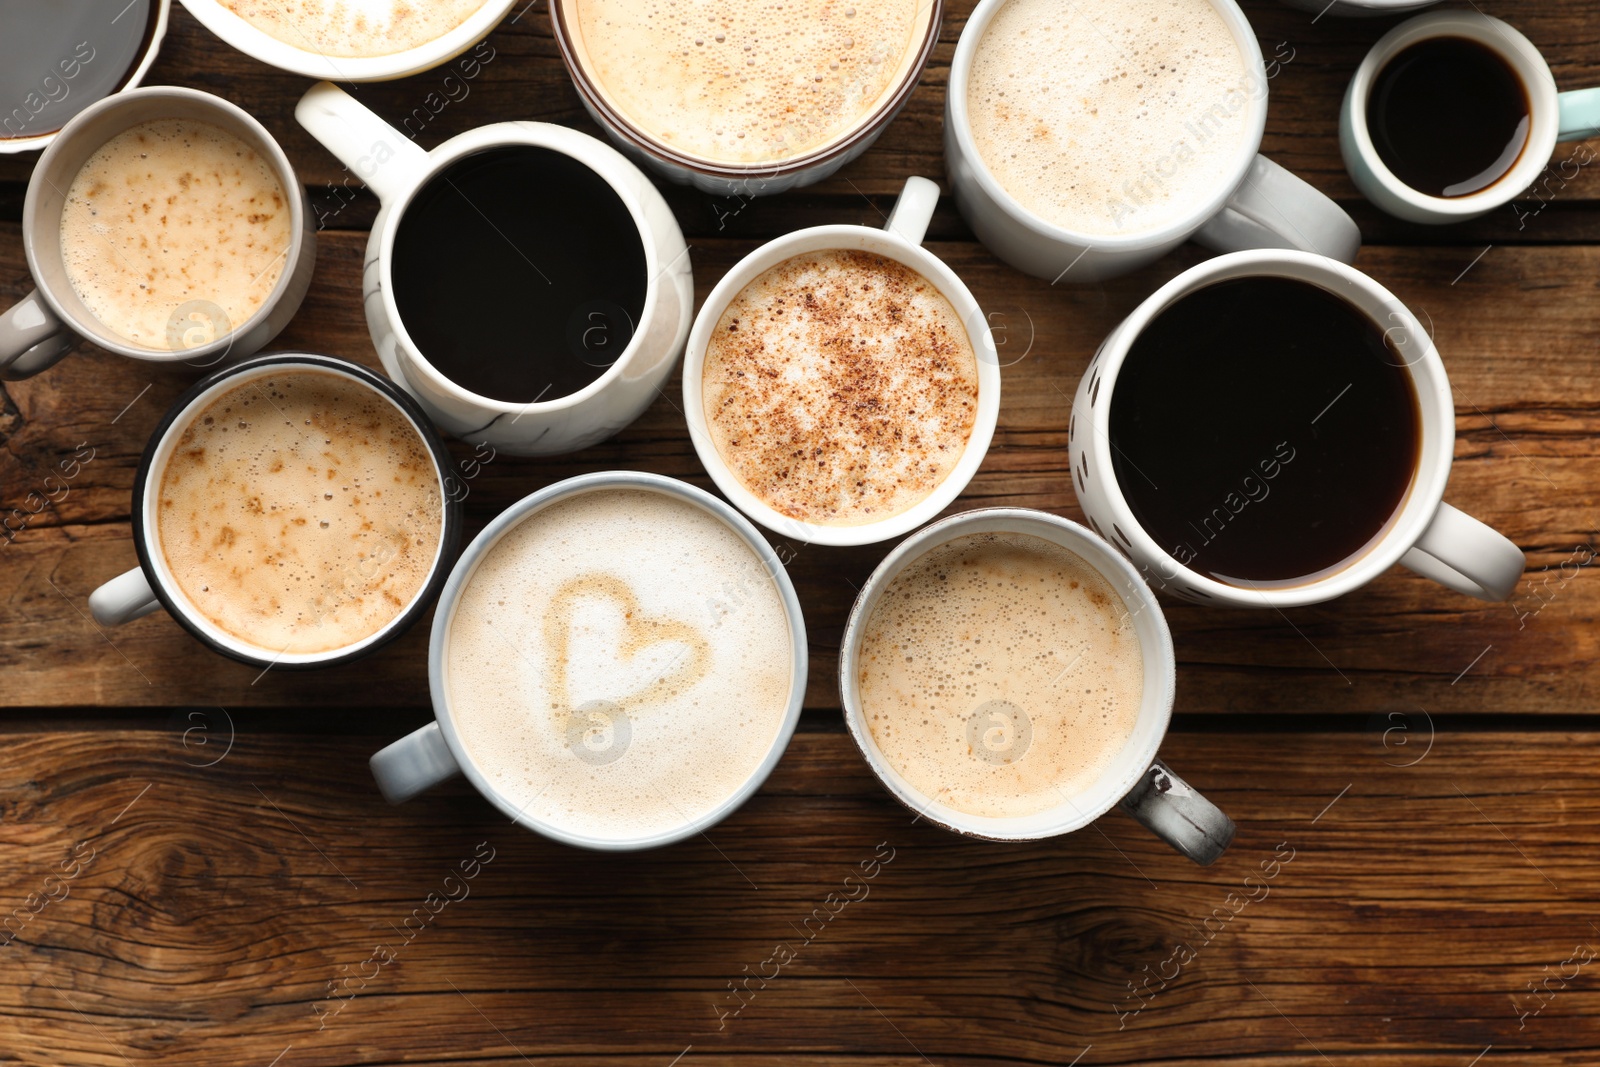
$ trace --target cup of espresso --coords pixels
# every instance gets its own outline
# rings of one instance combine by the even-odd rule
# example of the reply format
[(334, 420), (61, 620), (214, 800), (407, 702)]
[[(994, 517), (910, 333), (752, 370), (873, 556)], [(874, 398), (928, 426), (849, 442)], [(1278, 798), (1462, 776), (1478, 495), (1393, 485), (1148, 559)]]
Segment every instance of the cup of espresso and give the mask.
[(910, 97), (938, 38), (943, 0), (791, 0), (779, 6), (730, 2), (692, 5), (692, 11), (634, 0), (556, 0), (551, 6), (554, 33), (585, 108), (623, 151), (666, 178), (717, 195), (758, 195), (774, 193), (817, 182), (864, 153)]
[(1524, 555), (1512, 541), (1442, 500), (1450, 472), (1455, 429), (1454, 404), (1443, 364), (1426, 329), (1394, 295), (1363, 273), (1338, 262), (1300, 252), (1265, 250), (1221, 256), (1190, 269), (1156, 291), (1107, 336), (1079, 383), (1068, 431), (1073, 484), (1091, 526), (1130, 555), (1152, 586), (1194, 603), (1284, 608), (1330, 600), (1369, 582), (1397, 562), (1458, 592), (1492, 601), (1509, 598), (1524, 568)]
[(984, 314), (969, 290), (949, 267), (920, 245), (939, 195), (933, 181), (909, 178), (884, 230), (843, 224), (802, 229), (763, 245), (731, 268), (705, 300), (691, 333), (683, 369), (684, 410), (694, 448), (718, 487), (741, 511), (769, 529), (796, 540), (825, 545), (862, 545), (902, 535), (933, 518), (961, 493), (983, 460), (999, 416), (999, 363)]
[(386, 372), (413, 395), (440, 427), (466, 440), (519, 456), (572, 452), (606, 439), (632, 421), (652, 402), (683, 350), (693, 311), (693, 282), (687, 247), (669, 206), (644, 174), (613, 149), (588, 135), (544, 122), (501, 122), (461, 134), (426, 152), (335, 85), (314, 85), (298, 103), (296, 118), (375, 192), (382, 204), (368, 240), (363, 299), (372, 338)]
[(1083, 526), (1045, 512), (1000, 507), (964, 512), (928, 526), (899, 545), (875, 570), (851, 610), (841, 646), (839, 678), (847, 725), (871, 768), (901, 803), (947, 829), (988, 840), (1035, 840), (1079, 830), (1118, 805), (1190, 859), (1207, 866), (1220, 856), (1235, 834), (1232, 821), (1161, 762), (1156, 754), (1169, 726), (1177, 673), (1170, 632), (1153, 594), (1125, 559)]
[(162, 608), (211, 649), (252, 666), (297, 669), (331, 666), (365, 655), (401, 634), (427, 610), (443, 583), (460, 535), (460, 494), (453, 491), (450, 456), (420, 410), (401, 390), (363, 367), (320, 354), (278, 354), (248, 361), (203, 379), (168, 410), (144, 451), (133, 489), (132, 530), (139, 566), (99, 587), (89, 598), (92, 615), (101, 626), (117, 626)]
[(1361, 243), (1357, 226), (1331, 199), (1258, 153), (1265, 125), (1268, 77), (1252, 28), (1234, 0), (1089, 0), (1064, 6), (1053, 0), (983, 0), (966, 23), (952, 61), (945, 115), (945, 157), (959, 207), (980, 240), (996, 255), (1024, 272), (1054, 281), (1091, 282), (1132, 271), (1191, 238), (1216, 251), (1270, 247), (1297, 248), (1350, 262)]
[(22, 379), (50, 367), (83, 339), (128, 358), (206, 367), (260, 350), (289, 322), (310, 286), (316, 243), (306, 196), (286, 156), (265, 128), (241, 109), (215, 96), (187, 88), (145, 87), (110, 96), (82, 111), (64, 127), (34, 167), (24, 202), (21, 235), (36, 290), (0, 316), (0, 378)]
[(733, 811), (758, 789), (783, 753), (798, 720), (806, 685), (807, 645), (799, 601), (781, 563), (754, 527), (724, 502), (690, 485), (651, 473), (607, 472), (572, 478), (540, 490), (504, 511), (466, 548), (450, 577), (435, 615), (429, 650), (429, 679), (436, 721), (374, 754), (370, 766), (385, 797), (397, 804), (459, 773), (512, 820), (557, 841), (598, 850), (632, 850), (664, 845), (703, 831)]
[(1341, 110), (1340, 145), (1345, 165), (1356, 185), (1378, 208), (1409, 221), (1439, 225), (1477, 217), (1512, 201), (1540, 177), (1558, 142), (1600, 137), (1600, 87), (1558, 92), (1550, 68), (1530, 40), (1503, 21), (1475, 11), (1450, 10), (1421, 15), (1392, 28), (1371, 48), (1348, 85)]

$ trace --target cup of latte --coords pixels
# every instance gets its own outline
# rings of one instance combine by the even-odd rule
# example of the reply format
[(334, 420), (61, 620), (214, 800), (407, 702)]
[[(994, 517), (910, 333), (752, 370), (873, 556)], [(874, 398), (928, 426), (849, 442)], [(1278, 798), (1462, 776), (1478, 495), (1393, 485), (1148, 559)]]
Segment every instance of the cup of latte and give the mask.
[(89, 598), (92, 615), (101, 626), (116, 626), (164, 608), (190, 633), (217, 652), (256, 667), (287, 669), (326, 667), (365, 655), (401, 634), (427, 610), (443, 583), (460, 535), (460, 508), (449, 455), (419, 407), (399, 389), (361, 366), (318, 354), (279, 354), (252, 359), (201, 381), (171, 407), (151, 437), (135, 477), (131, 527), (139, 566), (99, 587)]
[(824, 545), (862, 545), (900, 536), (933, 518), (959, 496), (985, 457), (998, 417), (1001, 372), (984, 313), (966, 286), (946, 264), (920, 245), (939, 194), (933, 181), (909, 178), (883, 230), (846, 224), (796, 230), (755, 250), (732, 268), (707, 297), (691, 332), (683, 368), (684, 410), (694, 448), (718, 487), (746, 516), (788, 538)]
[(688, 484), (650, 473), (605, 472), (568, 479), (534, 493), (497, 516), (463, 553), (442, 593), (429, 644), (429, 676), (436, 721), (376, 753), (370, 763), (383, 795), (397, 804), (459, 773), (511, 819), (556, 841), (599, 850), (633, 850), (664, 845), (703, 831), (732, 812), (756, 791), (778, 761), (798, 721), (807, 678), (807, 642), (799, 602), (782, 564), (754, 527), (724, 502)]
[(1172, 638), (1158, 603), (1133, 568), (1104, 540), (1075, 522), (1026, 508), (966, 511), (926, 527), (891, 551), (863, 587), (849, 617), (841, 645), (839, 677), (847, 724), (866, 761), (897, 799), (931, 822), (973, 837), (1003, 841), (1038, 840), (1079, 830), (1118, 805), (1188, 858), (1206, 866), (1219, 858), (1234, 836), (1234, 823), (1157, 758), (1173, 706), (1176, 672)]
[(946, 99), (945, 156), (959, 208), (980, 240), (995, 254), (1022, 271), (1057, 282), (1092, 282), (1121, 274), (1155, 260), (1191, 237), (1217, 251), (1270, 247), (1302, 249), (1349, 262), (1360, 245), (1356, 224), (1332, 200), (1258, 152), (1265, 126), (1268, 76), (1253, 30), (1235, 0), (1088, 0), (1064, 5), (1055, 0), (982, 0), (965, 25), (952, 62)]
[(106, 98), (82, 111), (63, 128), (35, 166), (23, 204), (22, 237), (35, 290), (0, 316), (0, 378), (24, 378), (49, 367), (84, 339), (126, 358), (207, 367), (260, 350), (288, 323), (309, 288), (315, 257), (314, 229), (306, 196), (284, 152), (261, 124), (235, 105), (210, 94), (186, 88), (144, 87)]
[(619, 147), (666, 178), (719, 196), (773, 194), (821, 180), (865, 152), (908, 99), (938, 38), (942, 0), (791, 0), (778, 6), (731, 2), (690, 4), (688, 9), (636, 0), (553, 0), (551, 11), (555, 36), (585, 107)]

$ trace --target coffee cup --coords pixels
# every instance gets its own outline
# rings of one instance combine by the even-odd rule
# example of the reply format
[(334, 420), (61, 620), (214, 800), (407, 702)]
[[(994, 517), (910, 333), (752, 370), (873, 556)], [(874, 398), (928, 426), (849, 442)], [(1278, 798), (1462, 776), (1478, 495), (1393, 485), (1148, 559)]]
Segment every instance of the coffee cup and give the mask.
[(1509, 598), (1524, 568), (1523, 552), (1504, 536), (1444, 501), (1455, 437), (1455, 410), (1444, 365), (1426, 328), (1406, 306), (1375, 280), (1343, 263), (1297, 251), (1261, 250), (1223, 255), (1187, 270), (1153, 293), (1109, 334), (1089, 363), (1075, 396), (1068, 431), (1073, 485), (1090, 525), (1130, 556), (1152, 587), (1197, 604), (1284, 608), (1330, 600), (1370, 582), (1396, 563), (1467, 595), (1493, 601)]
[(495, 518), (460, 556), (434, 616), (428, 662), (435, 721), (374, 754), (370, 767), (385, 798), (400, 803), (459, 773), (511, 820), (559, 842), (600, 851), (659, 847), (699, 833), (726, 817), (756, 791), (779, 760), (798, 721), (808, 676), (806, 629), (794, 588), (776, 555), (753, 526), (724, 502), (684, 482), (648, 473), (604, 472), (567, 479), (528, 496)]
[(927, 526), (897, 546), (872, 573), (851, 610), (841, 644), (839, 679), (847, 726), (871, 769), (899, 802), (936, 825), (968, 836), (997, 841), (1039, 840), (1080, 830), (1117, 805), (1196, 863), (1208, 865), (1221, 856), (1235, 834), (1232, 821), (1156, 757), (1169, 726), (1177, 672), (1170, 632), (1156, 599), (1134, 568), (1105, 541), (1075, 522), (1031, 509), (995, 508), (963, 512)]
[(331, 666), (364, 656), (397, 637), (426, 612), (444, 581), (460, 535), (462, 492), (442, 441), (414, 402), (393, 384), (357, 364), (318, 354), (274, 354), (249, 360), (205, 378), (176, 401), (153, 432), (135, 476), (131, 514), (138, 566), (97, 588), (90, 597), (91, 614), (100, 626), (117, 626), (164, 608), (179, 624), (212, 650), (251, 666), (292, 670)]
[(1218, 252), (1254, 248), (1296, 248), (1351, 261), (1361, 244), (1357, 226), (1330, 198), (1258, 152), (1265, 128), (1268, 76), (1252, 27), (1234, 0), (1188, 0), (1177, 6), (1111, 0), (1062, 8), (1045, 0), (983, 0), (966, 23), (952, 60), (945, 113), (945, 158), (958, 206), (980, 241), (1012, 267), (1055, 282), (1093, 282), (1125, 273), (1153, 261), (1190, 238)]
[(1537, 181), (1558, 142), (1600, 137), (1600, 87), (1559, 92), (1545, 59), (1529, 39), (1505, 22), (1479, 12), (1448, 10), (1421, 15), (1392, 28), (1370, 49), (1348, 85), (1340, 115), (1340, 148), (1348, 173), (1365, 196), (1384, 211), (1413, 223), (1442, 224), (1478, 217), (1508, 203)]
[[(708, 296), (694, 323), (683, 366), (683, 407), (695, 450), (717, 486), (738, 509), (766, 528), (792, 539), (823, 545), (865, 545), (902, 535), (932, 519), (961, 493), (984, 459), (998, 419), (1000, 367), (984, 313), (959, 276), (921, 244), (939, 196), (935, 182), (909, 178), (883, 229), (844, 224), (809, 227), (766, 243), (730, 269)], [(809, 330), (802, 338), (770, 311), (787, 300), (796, 317), (792, 328)], [(739, 323), (742, 306), (757, 316)], [(780, 359), (788, 372), (775, 373)]]
[[(315, 259), (315, 238), (305, 194), (285, 154), (264, 127), (240, 108), (215, 96), (188, 88), (146, 87), (119, 93), (90, 106), (66, 124), (35, 165), (24, 200), (21, 235), (35, 290), (0, 316), (0, 378), (21, 379), (48, 368), (84, 340), (129, 359), (207, 367), (260, 350), (290, 321), (309, 287)], [(221, 178), (186, 182), (178, 171), (202, 160), (232, 167), (239, 151), (247, 154), (237, 169), (263, 203), (250, 208), (237, 184), (224, 188)], [(167, 228), (167, 212), (140, 213), (137, 198), (153, 201), (178, 194), (187, 226)], [(95, 175), (115, 175), (127, 195), (95, 190)], [(214, 276), (197, 282), (182, 266), (206, 267)], [(238, 251), (224, 258), (213, 253), (229, 237)], [(173, 252), (190, 257), (174, 266)]]
[(428, 3), (335, 4), (316, 0), (293, 8), (270, 0), (182, 0), (189, 12), (218, 38), (239, 51), (266, 64), (310, 78), (359, 83), (391, 80), (427, 71), (453, 59), (486, 37), (514, 5), (514, 0), (432, 0)]
[(631, 422), (651, 403), (681, 354), (693, 311), (693, 282), (687, 246), (668, 205), (644, 174), (615, 150), (588, 135), (544, 122), (505, 122), (462, 133), (427, 152), (331, 83), (311, 87), (295, 109), (298, 120), (375, 192), (382, 203), (368, 239), (363, 301), (372, 338), (386, 373), (414, 396), (440, 427), (461, 438), (519, 456), (572, 452), (605, 439)]
[(155, 59), (167, 28), (171, 0), (138, 0), (113, 13), (94, 0), (65, 3), (13, 5), (6, 13), (6, 35), (0, 43), (0, 114), (0, 155), (45, 148), (67, 122), (90, 105), (112, 94), (139, 86)]
[(557, 0), (550, 7), (556, 40), (586, 110), (625, 154), (665, 178), (720, 197), (774, 194), (822, 180), (865, 152), (909, 99), (939, 38), (943, 0), (882, 0), (851, 6), (820, 0), (798, 0), (779, 10), (728, 2), (710, 23), (684, 20), (675, 11), (625, 0)]

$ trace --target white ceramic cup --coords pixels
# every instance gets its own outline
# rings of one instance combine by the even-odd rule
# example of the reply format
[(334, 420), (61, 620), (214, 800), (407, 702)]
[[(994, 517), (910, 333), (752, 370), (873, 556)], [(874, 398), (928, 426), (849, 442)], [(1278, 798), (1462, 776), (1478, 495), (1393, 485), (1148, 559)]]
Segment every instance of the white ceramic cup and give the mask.
[[(794, 540), (830, 546), (862, 545), (898, 537), (927, 522), (955, 500), (973, 477), (987, 452), (998, 419), (1001, 381), (997, 352), (982, 309), (959, 276), (921, 244), (939, 196), (938, 186), (927, 178), (909, 178), (883, 229), (852, 225), (817, 226), (795, 231), (761, 246), (730, 269), (710, 293), (695, 320), (683, 363), (683, 396), (685, 416), (696, 452), (719, 489), (740, 511), (768, 529)], [(831, 526), (798, 521), (780, 513), (747, 489), (729, 468), (718, 451), (707, 426), (703, 397), (704, 358), (713, 330), (730, 302), (760, 274), (784, 261), (803, 254), (836, 249), (872, 252), (905, 265), (932, 283), (949, 302), (965, 326), (978, 363), (978, 403), (973, 428), (959, 462), (929, 496), (905, 512), (880, 521), (848, 526)]]
[[(991, 22), (1008, 0), (982, 0), (967, 22), (957, 46), (949, 74), (944, 135), (946, 165), (961, 212), (981, 242), (997, 256), (1023, 272), (1058, 282), (1093, 282), (1126, 273), (1155, 260), (1192, 237), (1207, 248), (1223, 252), (1251, 248), (1296, 248), (1351, 262), (1360, 246), (1360, 232), (1348, 215), (1324, 194), (1258, 152), (1265, 126), (1268, 77), (1254, 31), (1234, 0), (1210, 0), (1233, 34), (1242, 57), (1250, 87), (1219, 86), (1216, 106), (1234, 113), (1244, 107), (1248, 134), (1209, 199), (1195, 202), (1185, 216), (1164, 227), (1130, 234), (1095, 234), (1073, 231), (1036, 216), (1006, 191), (979, 154), (970, 125), (967, 90), (974, 57)], [(1150, 169), (1158, 174), (1166, 159), (1151, 160)], [(1072, 17), (1076, 9), (1069, 4), (1062, 17)]]
[(415, 47), (384, 55), (357, 57), (334, 57), (316, 49), (309, 40), (303, 48), (280, 40), (241, 17), (218, 0), (181, 0), (190, 13), (212, 33), (237, 50), (263, 63), (310, 78), (359, 83), (397, 79), (432, 69), (460, 55), (487, 36), (514, 5), (515, 0), (485, 0), (482, 7), (449, 32)]
[[(938, 825), (969, 836), (1000, 841), (1036, 840), (1080, 830), (1118, 804), (1195, 863), (1209, 865), (1221, 855), (1234, 836), (1234, 823), (1156, 757), (1167, 731), (1175, 694), (1176, 662), (1169, 628), (1153, 594), (1128, 561), (1102, 539), (1075, 522), (1031, 509), (997, 508), (962, 512), (930, 525), (897, 546), (874, 571), (853, 605), (841, 643), (839, 683), (847, 724), (867, 763), (899, 801)], [(928, 552), (955, 539), (984, 532), (1033, 535), (1072, 551), (1106, 578), (1121, 599), (1121, 612), (1134, 628), (1143, 656), (1143, 694), (1133, 732), (1092, 787), (1045, 812), (1023, 817), (976, 816), (962, 812), (910, 784), (882, 755), (868, 727), (860, 695), (858, 661), (866, 627), (883, 592), (904, 568)]]
[[(605, 439), (633, 421), (650, 404), (675, 366), (689, 330), (693, 306), (693, 281), (687, 246), (671, 210), (649, 179), (621, 154), (593, 137), (551, 123), (502, 122), (467, 131), (426, 152), (338, 87), (320, 82), (303, 96), (296, 109), (297, 120), (371, 188), (382, 203), (369, 237), (363, 280), (364, 307), (372, 339), (386, 372), (416, 398), (439, 426), (458, 437), (518, 456), (573, 452)], [(429, 179), (464, 157), (507, 145), (532, 145), (559, 152), (582, 164), (608, 183), (629, 211), (638, 229), (648, 278), (644, 310), (627, 347), (600, 378), (577, 392), (545, 401), (518, 404), (471, 393), (436, 369), (410, 338), (395, 301), (391, 270), (396, 234), (409, 203)], [(420, 314), (449, 314), (450, 309), (430, 308)], [(530, 203), (539, 193), (529, 189)]]
[[(149, 86), (112, 95), (86, 109), (66, 124), (35, 165), (24, 202), (22, 228), (24, 248), (36, 290), (0, 315), (0, 379), (22, 379), (50, 367), (85, 339), (118, 355), (142, 361), (209, 367), (259, 351), (288, 324), (308, 291), (314, 268), (316, 241), (307, 197), (286, 155), (263, 126), (240, 108), (211, 94), (187, 88)], [(177, 118), (197, 120), (220, 127), (254, 149), (271, 169), (284, 191), (291, 216), (291, 239), (277, 283), (260, 307), (244, 322), (232, 325), (220, 305), (207, 299), (191, 299), (173, 310), (165, 348), (149, 348), (129, 342), (100, 323), (71, 286), (61, 252), (61, 222), (68, 189), (84, 163), (113, 137), (143, 122)]]
[(1288, 6), (1315, 13), (1320, 17), (1327, 15), (1338, 17), (1381, 17), (1407, 13), (1433, 5), (1440, 0), (1282, 0)]
[[(1341, 107), (1340, 148), (1347, 170), (1365, 196), (1384, 211), (1408, 221), (1441, 225), (1477, 217), (1510, 202), (1536, 181), (1547, 166), (1557, 142), (1580, 140), (1600, 135), (1600, 87), (1559, 93), (1544, 57), (1525, 36), (1501, 20), (1473, 11), (1446, 10), (1418, 16), (1391, 29), (1372, 47), (1350, 81)], [(1393, 56), (1418, 42), (1439, 37), (1466, 38), (1501, 56), (1523, 85), (1532, 116), (1526, 140), (1516, 163), (1498, 180), (1477, 192), (1459, 197), (1437, 197), (1413, 189), (1398, 178), (1381, 159), (1373, 143), (1367, 121), (1368, 102), (1376, 78)]]
[[(1512, 541), (1442, 500), (1450, 472), (1455, 434), (1455, 408), (1443, 363), (1425, 327), (1392, 293), (1353, 267), (1322, 257), (1294, 251), (1263, 250), (1222, 255), (1187, 270), (1152, 294), (1106, 337), (1080, 380), (1069, 424), (1069, 447), (1074, 489), (1093, 529), (1128, 553), (1152, 587), (1195, 603), (1282, 608), (1330, 600), (1366, 584), (1397, 563), (1464, 594), (1495, 601), (1508, 599), (1523, 571), (1524, 555)], [(1186, 567), (1158, 543), (1136, 520), (1116, 479), (1110, 435), (1110, 413), (1120, 371), (1134, 341), (1158, 314), (1185, 295), (1221, 281), (1258, 276), (1289, 278), (1313, 284), (1348, 302), (1382, 328), (1409, 373), (1419, 402), (1421, 443), (1410, 488), (1382, 533), (1361, 554), (1331, 574), (1299, 584), (1252, 588), (1226, 584)]]
[[(582, 475), (553, 484), (521, 500), (496, 517), (463, 552), (444, 587), (435, 615), (429, 645), (429, 683), (436, 720), (373, 754), (369, 765), (382, 793), (392, 803), (401, 803), (459, 774), (513, 821), (556, 841), (596, 850), (625, 851), (658, 847), (698, 834), (732, 813), (760, 787), (780, 759), (799, 720), (807, 683), (808, 649), (804, 620), (796, 592), (780, 560), (755, 528), (726, 503), (687, 483), (651, 473), (614, 471)], [(540, 509), (584, 493), (615, 489), (652, 491), (690, 503), (722, 522), (753, 551), (782, 601), (789, 628), (791, 681), (785, 718), (765, 756), (734, 793), (712, 811), (661, 833), (628, 839), (588, 837), (536, 817), (505, 796), (480, 769), (459, 734), (450, 702), (446, 664), (450, 631), (459, 603), (479, 564), (502, 537)], [(625, 763), (608, 764), (626, 774)]]

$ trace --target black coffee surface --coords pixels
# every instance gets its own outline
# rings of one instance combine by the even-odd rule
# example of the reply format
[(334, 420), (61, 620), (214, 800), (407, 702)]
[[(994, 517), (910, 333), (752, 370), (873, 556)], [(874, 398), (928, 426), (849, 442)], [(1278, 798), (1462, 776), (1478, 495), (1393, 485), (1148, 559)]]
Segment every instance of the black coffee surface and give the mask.
[(1418, 460), (1420, 417), (1416, 392), (1400, 356), (1390, 349), (1379, 326), (1343, 300), (1309, 282), (1258, 276), (1221, 282), (1188, 295), (1159, 314), (1133, 344), (1113, 388), (1109, 435), (1118, 483), (1140, 525), (1177, 561), (1218, 580), (1241, 585), (1292, 583), (1340, 567), (1382, 531), (1405, 497)]
[(155, 11), (151, 0), (0, 0), (0, 140), (28, 137), (54, 132), (84, 109), (125, 85), (153, 30)]
[(1420, 192), (1437, 197), (1465, 196), (1491, 186), (1514, 167), (1527, 141), (1530, 124), (1530, 106), (1523, 84), (1502, 57), (1479, 43), (1464, 38), (1440, 37), (1418, 42), (1394, 55), (1376, 77), (1367, 104), (1367, 126), (1380, 159), (1401, 181)]
[(514, 403), (552, 400), (579, 391), (603, 375), (625, 349), (643, 312), (647, 286), (646, 259), (638, 226), (612, 187), (587, 167), (558, 152), (534, 146), (510, 146), (464, 157), (430, 180), (410, 203), (397, 231), (392, 264), (394, 295), (406, 331), (429, 362), (452, 381), (481, 396)]

